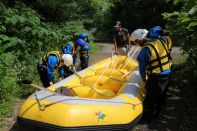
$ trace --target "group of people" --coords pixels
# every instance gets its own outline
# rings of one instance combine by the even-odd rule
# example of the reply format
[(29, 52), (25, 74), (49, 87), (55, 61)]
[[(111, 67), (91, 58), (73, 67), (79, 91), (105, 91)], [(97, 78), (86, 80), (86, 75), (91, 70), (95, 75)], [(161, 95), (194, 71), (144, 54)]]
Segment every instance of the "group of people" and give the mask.
[(54, 72), (56, 68), (58, 68), (60, 80), (69, 76), (75, 72), (75, 65), (78, 60), (78, 53), (80, 57), (80, 59), (79, 57), (81, 64), (81, 69), (84, 69), (88, 67), (89, 58), (90, 44), (90, 37), (89, 39), (86, 33), (81, 33), (79, 36), (79, 37), (73, 45), (70, 43), (66, 44), (62, 52), (58, 51), (53, 51), (49, 52), (38, 60), (37, 69), (40, 76), (40, 79), (43, 85), (43, 87), (47, 87), (53, 85), (54, 81)]
[[(156, 26), (150, 29), (149, 31), (145, 29), (137, 29), (129, 35), (128, 29), (121, 27), (121, 23), (118, 21), (114, 27), (115, 32), (114, 35), (114, 47), (116, 54), (125, 55), (131, 48), (131, 43), (136, 45), (142, 47), (137, 59), (139, 63), (139, 71), (142, 79), (146, 84), (145, 88), (146, 90), (146, 96), (144, 101), (144, 105), (145, 109), (144, 114), (147, 114), (151, 116), (157, 117), (160, 111), (162, 106), (164, 105), (169, 84), (171, 72), (171, 64), (172, 66), (171, 59), (172, 59), (170, 55), (172, 46), (172, 42), (169, 36), (169, 32), (166, 31), (159, 26)], [(90, 45), (89, 44), (90, 40), (85, 33), (81, 33), (76, 41), (73, 46), (70, 44), (66, 44), (65, 48), (64, 48), (63, 52), (55, 51), (50, 52), (43, 56), (38, 62), (38, 66), (37, 66), (40, 77), (44, 87), (52, 86), (54, 82), (54, 69), (57, 68), (59, 69), (59, 76), (64, 78), (67, 77), (75, 72), (74, 66), (77, 61), (77, 54), (80, 54), (81, 68), (82, 70), (88, 67), (89, 55)]]
[(142, 79), (146, 84), (145, 88), (146, 90), (146, 96), (144, 102), (143, 101), (144, 107), (144, 116), (147, 118), (158, 118), (158, 116), (161, 110), (161, 108), (164, 104), (166, 99), (166, 94), (168, 90), (170, 80), (171, 72), (172, 72), (171, 67), (172, 65), (171, 60), (172, 58), (170, 54), (171, 53), (172, 45), (172, 41), (170, 37), (169, 36), (169, 31), (163, 29), (159, 26), (155, 26), (150, 29), (149, 31), (145, 29), (137, 29), (130, 34), (132, 35), (129, 35), (129, 33), (127, 29), (121, 27), (121, 23), (119, 22), (118, 21), (114, 27), (115, 31), (114, 40), (114, 47), (117, 54), (125, 55), (130, 49), (131, 43), (132, 43), (138, 46), (143, 47), (142, 48), (138, 56), (137, 55), (137, 60), (139, 64), (139, 71)]

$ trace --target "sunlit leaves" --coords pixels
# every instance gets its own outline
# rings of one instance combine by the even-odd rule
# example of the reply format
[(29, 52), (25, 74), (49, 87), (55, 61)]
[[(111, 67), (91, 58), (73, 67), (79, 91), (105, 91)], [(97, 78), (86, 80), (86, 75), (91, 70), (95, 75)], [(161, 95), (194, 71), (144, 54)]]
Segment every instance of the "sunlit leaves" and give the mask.
[(192, 27), (197, 26), (197, 21), (196, 21), (189, 23), (190, 24), (186, 27), (189, 29), (194, 28)]
[(2, 63), (7, 65), (8, 66), (12, 64), (14, 57), (14, 55), (10, 52), (6, 53), (2, 53), (0, 56), (0, 60)]
[(188, 1), (180, 0), (174, 0), (175, 5), (176, 4), (180, 2), (182, 2), (183, 3), (182, 10), (178, 12), (166, 13), (163, 14), (164, 18), (169, 22), (167, 27), (172, 31), (175, 45), (181, 45), (183, 50), (189, 54), (188, 61), (194, 68), (194, 69), (196, 73), (197, 59), (197, 44), (196, 46), (197, 37), (196, 33), (197, 29), (197, 1), (193, 0), (186, 0)]

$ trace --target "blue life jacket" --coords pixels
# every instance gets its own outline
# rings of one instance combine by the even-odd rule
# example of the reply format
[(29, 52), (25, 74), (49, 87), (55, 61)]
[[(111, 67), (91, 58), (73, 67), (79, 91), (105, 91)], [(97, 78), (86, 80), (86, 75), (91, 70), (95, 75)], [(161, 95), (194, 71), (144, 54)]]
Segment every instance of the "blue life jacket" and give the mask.
[(86, 45), (86, 43), (83, 39), (79, 38), (80, 39), (77, 39), (76, 43), (77, 45), (82, 47)]
[(73, 52), (72, 53), (73, 49), (73, 46), (72, 45), (68, 43), (69, 44), (66, 44), (63, 50), (63, 53), (66, 54), (72, 54)]
[(90, 46), (86, 43), (87, 42), (82, 39), (80, 37), (76, 42), (77, 46), (81, 46), (81, 50), (84, 51), (89, 51), (90, 50)]
[(87, 42), (80, 38), (78, 40), (77, 38), (76, 45), (81, 47), (81, 48), (80, 52), (81, 56), (88, 56), (89, 54), (90, 47), (87, 43)]
[(82, 47), (82, 50), (85, 51), (89, 51), (90, 50), (90, 46), (88, 45), (86, 45)]

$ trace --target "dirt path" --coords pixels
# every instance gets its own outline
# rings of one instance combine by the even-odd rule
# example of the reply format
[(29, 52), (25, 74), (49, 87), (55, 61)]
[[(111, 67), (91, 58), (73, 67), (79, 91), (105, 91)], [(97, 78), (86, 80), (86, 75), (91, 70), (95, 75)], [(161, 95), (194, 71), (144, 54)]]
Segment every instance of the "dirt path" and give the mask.
[[(162, 113), (159, 120), (150, 122), (144, 122), (142, 121), (134, 127), (132, 131), (177, 131), (181, 130), (188, 131), (196, 128), (191, 128), (196, 126), (197, 125), (189, 121), (191, 117), (185, 117), (185, 115), (188, 115), (187, 108), (188, 110), (188, 105), (185, 107), (182, 102), (184, 100), (182, 99), (183, 93), (179, 87), (179, 84), (183, 84), (182, 85), (182, 88), (186, 86), (187, 85), (187, 81), (181, 81), (181, 77), (174, 80), (172, 81), (172, 85), (168, 94), (168, 98), (166, 104), (166, 105), (162, 111)], [(97, 43), (101, 46), (101, 50), (96, 52), (90, 56), (90, 65), (94, 64), (94, 63), (110, 56), (113, 50), (113, 45), (108, 43)], [(14, 108), (13, 114), (11, 117), (5, 118), (2, 120), (4, 121), (3, 125), (4, 125), (3, 129), (0, 130), (2, 131), (6, 131), (11, 130), (18, 131), (18, 128), (16, 122), (16, 118), (19, 107), (21, 106), (24, 100), (17, 100), (16, 103), (17, 103)], [(179, 63), (181, 62), (183, 58), (180, 54), (180, 48), (174, 48), (172, 51), (172, 57), (174, 58), (175, 64)], [(133, 58), (137, 58), (136, 57), (139, 52), (139, 49), (136, 54)], [(180, 81), (178, 85), (176, 81)], [(197, 109), (194, 109), (194, 111), (197, 111)], [(194, 117), (192, 120), (196, 120)], [(188, 127), (188, 126), (192, 126), (193, 127)]]
[(17, 99), (13, 102), (18, 104), (15, 104), (13, 108), (13, 112), (11, 116), (6, 118), (3, 118), (1, 121), (4, 123), (1, 123), (2, 128), (0, 128), (0, 131), (18, 131), (18, 126), (16, 122), (16, 120), (18, 112), (19, 109), (25, 100), (26, 99)]
[[(101, 49), (101, 50), (98, 51), (93, 54), (90, 55), (90, 62), (89, 60), (90, 64), (91, 65), (99, 61), (111, 56), (113, 51), (114, 46), (112, 45), (114, 44), (108, 43), (98, 43)], [(133, 57), (134, 59), (136, 58), (138, 53), (139, 53), (139, 49), (138, 49)], [(136, 48), (131, 52), (131, 56), (135, 51), (135, 49), (138, 47), (134, 47)]]
[[(101, 50), (98, 51), (93, 54), (91, 54), (89, 64), (91, 65), (97, 62), (110, 56), (111, 56), (111, 54), (113, 51), (113, 44), (109, 43), (96, 43), (100, 45)], [(180, 47), (174, 47), (172, 50), (172, 57), (176, 59), (174, 59), (175, 64), (181, 63), (182, 61), (182, 57), (180, 55), (182, 52)], [(139, 48), (136, 52), (137, 47), (136, 46), (132, 46), (131, 49), (134, 47), (134, 48), (131, 53), (130, 56), (132, 56), (132, 55), (136, 50), (135, 56), (134, 54), (132, 58), (136, 59), (138, 54), (139, 54), (140, 50)]]

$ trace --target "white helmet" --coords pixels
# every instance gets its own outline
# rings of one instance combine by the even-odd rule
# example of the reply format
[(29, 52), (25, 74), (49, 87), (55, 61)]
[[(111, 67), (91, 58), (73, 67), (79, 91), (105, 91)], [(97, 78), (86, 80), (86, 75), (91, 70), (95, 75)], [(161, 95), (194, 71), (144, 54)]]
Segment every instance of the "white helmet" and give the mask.
[(71, 66), (73, 63), (73, 57), (69, 54), (63, 54), (62, 57), (63, 61), (64, 59), (64, 64), (67, 66)]
[(148, 31), (149, 30), (143, 29), (137, 29), (131, 33), (131, 41), (135, 41), (137, 39), (141, 40), (147, 35)]

